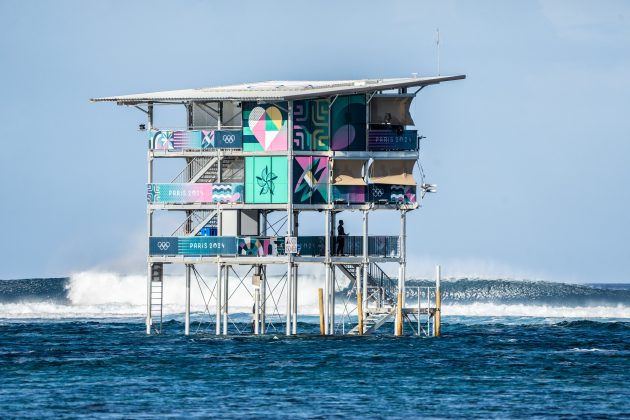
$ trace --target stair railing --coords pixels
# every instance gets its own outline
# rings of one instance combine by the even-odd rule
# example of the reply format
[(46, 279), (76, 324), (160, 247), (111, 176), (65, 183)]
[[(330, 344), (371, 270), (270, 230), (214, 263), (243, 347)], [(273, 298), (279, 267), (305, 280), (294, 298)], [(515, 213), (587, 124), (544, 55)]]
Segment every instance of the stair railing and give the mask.
[(171, 183), (186, 183), (188, 182), (214, 158), (210, 157), (206, 157), (203, 156), (194, 158), (186, 165), (179, 174), (174, 177)]
[(397, 281), (391, 278), (375, 263), (370, 263), (368, 267), (368, 286), (376, 287), (379, 291), (378, 302), (392, 305), (396, 302), (397, 296)]
[(175, 237), (182, 236), (187, 236), (193, 231), (195, 227), (209, 216), (212, 210), (199, 210), (195, 211), (192, 211), (190, 215), (174, 230), (171, 236)]

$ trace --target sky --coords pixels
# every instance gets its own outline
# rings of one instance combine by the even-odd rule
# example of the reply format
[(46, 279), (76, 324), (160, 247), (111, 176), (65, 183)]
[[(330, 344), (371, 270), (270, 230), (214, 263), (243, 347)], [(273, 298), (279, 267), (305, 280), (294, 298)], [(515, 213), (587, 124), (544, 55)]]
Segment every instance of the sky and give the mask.
[[(136, 129), (145, 116), (133, 108), (88, 102), (93, 97), (266, 80), (313, 80), (429, 76), (437, 74), (436, 27), (440, 30), (440, 74), (466, 74), (467, 79), (428, 87), (418, 94), (412, 109), (419, 133), (427, 137), (422, 143), (421, 160), (428, 181), (438, 185), (438, 193), (425, 197), (422, 208), (408, 216), (408, 251), (411, 275), (429, 275), (438, 263), (452, 276), (533, 279), (572, 282), (630, 282), (630, 104), (630, 2), (624, 1), (338, 1), (303, 2), (297, 1), (18, 1), (0, 0), (0, 120), (4, 141), (0, 155), (1, 205), (0, 279), (63, 276), (90, 269), (132, 274), (144, 272), (146, 213), (146, 136)], [(369, 221), (374, 233), (398, 231), (398, 216), (380, 214)], [(175, 126), (185, 125), (184, 110), (157, 111), (157, 121)], [(358, 215), (347, 215), (349, 233), (359, 233)]]

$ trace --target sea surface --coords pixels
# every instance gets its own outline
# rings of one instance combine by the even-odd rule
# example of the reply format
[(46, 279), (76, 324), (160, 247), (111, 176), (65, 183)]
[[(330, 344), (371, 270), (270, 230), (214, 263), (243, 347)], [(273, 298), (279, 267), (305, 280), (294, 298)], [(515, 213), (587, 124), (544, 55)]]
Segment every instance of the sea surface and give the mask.
[[(162, 335), (145, 336), (142, 299), (121, 304), (119, 297), (136, 291), (134, 282), (122, 280), (98, 301), (88, 300), (77, 290), (86, 285), (76, 279), (0, 280), (0, 414), (1, 418), (84, 417), (130, 418), (143, 417), (252, 417), (293, 418), (297, 417), (426, 418), (630, 418), (630, 288), (626, 285), (564, 285), (552, 283), (470, 279), (445, 282), (443, 336), (436, 338), (409, 335), (401, 338), (392, 337), (393, 324), (385, 326), (379, 335), (362, 337), (337, 336), (320, 337), (317, 316), (301, 315), (298, 337), (284, 337), (279, 318), (267, 336), (239, 335), (239, 331), (250, 331), (250, 314), (234, 313), (228, 337), (215, 337), (213, 320), (197, 307), (193, 315), (192, 336), (184, 337), (181, 310), (166, 311)], [(530, 297), (515, 296), (516, 290)], [(556, 316), (559, 307), (566, 316)]]

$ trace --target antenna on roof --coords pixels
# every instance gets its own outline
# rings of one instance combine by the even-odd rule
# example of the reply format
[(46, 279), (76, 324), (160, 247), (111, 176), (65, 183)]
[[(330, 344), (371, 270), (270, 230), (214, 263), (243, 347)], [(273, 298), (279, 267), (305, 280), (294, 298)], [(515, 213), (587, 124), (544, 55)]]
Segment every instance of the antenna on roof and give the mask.
[(439, 77), (440, 73), (440, 37), (439, 28), (437, 28), (436, 31), (436, 35), (437, 35), (436, 39), (437, 55), (437, 74)]

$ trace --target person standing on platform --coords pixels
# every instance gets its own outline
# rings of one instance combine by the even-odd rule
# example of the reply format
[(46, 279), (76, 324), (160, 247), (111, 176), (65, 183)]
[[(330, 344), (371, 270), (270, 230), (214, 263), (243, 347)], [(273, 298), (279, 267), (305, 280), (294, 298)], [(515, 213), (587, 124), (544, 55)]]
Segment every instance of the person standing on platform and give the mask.
[(335, 254), (338, 255), (343, 255), (345, 243), (345, 238), (346, 234), (343, 225), (344, 224), (343, 220), (340, 220), (337, 229), (337, 247)]

